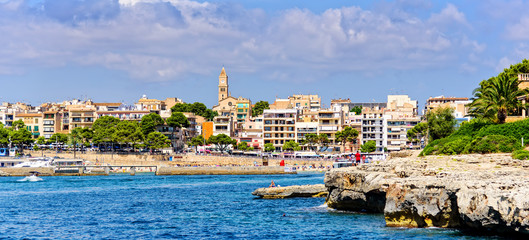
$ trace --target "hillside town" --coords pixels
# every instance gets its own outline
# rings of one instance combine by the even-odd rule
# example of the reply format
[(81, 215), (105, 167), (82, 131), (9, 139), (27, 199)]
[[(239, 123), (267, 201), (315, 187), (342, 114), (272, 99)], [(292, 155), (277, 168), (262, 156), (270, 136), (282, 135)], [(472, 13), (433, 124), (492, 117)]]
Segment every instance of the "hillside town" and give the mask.
[[(390, 152), (408, 149), (419, 149), (425, 145), (424, 139), (413, 141), (408, 138), (407, 131), (422, 121), (421, 115), (430, 110), (441, 107), (452, 107), (455, 119), (459, 122), (468, 121), (466, 105), (471, 102), (468, 98), (439, 96), (428, 98), (424, 110), (420, 111), (417, 100), (413, 100), (407, 95), (387, 95), (387, 102), (353, 102), (348, 98), (332, 99), (328, 107), (323, 102), (321, 96), (297, 94), (283, 98), (276, 98), (274, 102), (258, 109), (249, 97), (234, 97), (229, 90), (228, 75), (223, 67), (218, 78), (218, 104), (211, 108), (215, 114), (209, 119), (191, 112), (183, 112), (189, 123), (188, 127), (174, 129), (166, 123), (156, 126), (156, 130), (175, 143), (174, 151), (182, 151), (188, 147), (189, 140), (200, 135), (206, 140), (223, 133), (240, 143), (247, 143), (247, 149), (263, 153), (266, 145), (269, 151), (279, 152), (286, 151), (284, 145), (290, 141), (296, 142), (297, 150), (335, 153), (359, 151), (361, 145), (373, 140), (377, 148), (374, 152)], [(151, 99), (144, 95), (133, 106), (117, 102), (95, 102), (91, 100), (70, 100), (57, 103), (44, 103), (38, 106), (31, 106), (25, 103), (3, 103), (0, 107), (0, 122), (9, 129), (18, 120), (22, 120), (34, 140), (41, 136), (49, 142), (54, 142), (53, 134), (68, 134), (77, 128), (91, 128), (96, 120), (105, 116), (111, 116), (123, 121), (139, 122), (147, 115), (155, 113), (165, 120), (171, 116), (171, 108), (178, 104), (185, 104), (183, 99), (170, 97), (163, 100)], [(328, 139), (321, 145), (314, 148), (304, 141), (307, 134), (326, 135)], [(343, 140), (336, 134), (348, 127), (357, 131), (358, 135), (355, 139)]]

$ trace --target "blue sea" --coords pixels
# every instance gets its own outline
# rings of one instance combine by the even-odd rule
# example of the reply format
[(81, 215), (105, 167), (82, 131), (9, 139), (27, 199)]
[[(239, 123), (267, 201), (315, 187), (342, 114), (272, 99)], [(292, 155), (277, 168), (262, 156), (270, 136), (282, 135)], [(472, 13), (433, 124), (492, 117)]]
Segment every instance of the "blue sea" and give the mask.
[(121, 175), (74, 177), (44, 177), (42, 182), (19, 182), (20, 177), (8, 177), (0, 178), (0, 239), (275, 239), (478, 239), (483, 237), (465, 235), (457, 230), (436, 228), (420, 229), (391, 228), (385, 227), (383, 214), (366, 214), (329, 210), (324, 205), (324, 198), (302, 198), (269, 200), (256, 198), (250, 193), (257, 188), (268, 186), (273, 179), (276, 184), (285, 186), (323, 183), (323, 174), (211, 176), (159, 176), (139, 174), (135, 176)]

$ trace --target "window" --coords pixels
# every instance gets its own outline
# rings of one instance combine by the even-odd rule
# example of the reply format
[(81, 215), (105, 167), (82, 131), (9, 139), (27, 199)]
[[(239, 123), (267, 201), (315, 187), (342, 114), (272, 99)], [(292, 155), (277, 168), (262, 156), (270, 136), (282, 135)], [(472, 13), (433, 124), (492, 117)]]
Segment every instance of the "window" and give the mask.
[(271, 127), (265, 127), (265, 131), (271, 131)]

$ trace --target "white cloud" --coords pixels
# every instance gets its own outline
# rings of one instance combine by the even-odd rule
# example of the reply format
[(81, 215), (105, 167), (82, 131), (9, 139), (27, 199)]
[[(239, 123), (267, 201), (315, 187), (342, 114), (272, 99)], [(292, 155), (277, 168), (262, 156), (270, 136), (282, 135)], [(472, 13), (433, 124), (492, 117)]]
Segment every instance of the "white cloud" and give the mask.
[(529, 16), (522, 16), (518, 22), (512, 25), (507, 26), (506, 30), (509, 38), (515, 40), (529, 40)]
[[(74, 6), (76, 14), (70, 14), (69, 9), (53, 8), (53, 14), (46, 12), (52, 10), (44, 8), (29, 9), (19, 4), (14, 7), (12, 3), (0, 4), (0, 32), (5, 33), (0, 40), (0, 45), (9, 47), (0, 50), (0, 59), (0, 72), (23, 70), (29, 65), (59, 66), (71, 63), (86, 65), (96, 65), (127, 72), (132, 77), (149, 81), (165, 81), (184, 78), (189, 74), (210, 74), (224, 64), (234, 70), (260, 73), (264, 76), (270, 69), (274, 69), (273, 78), (303, 81), (312, 81), (336, 73), (356, 71), (366, 74), (383, 69), (394, 69), (398, 70), (441, 67), (452, 64), (463, 55), (479, 54), (486, 46), (460, 33), (448, 33), (447, 26), (459, 25), (465, 27), (468, 23), (463, 13), (451, 4), (438, 13), (432, 13), (429, 19), (423, 20), (403, 10), (388, 15), (383, 12), (368, 11), (356, 6), (325, 10), (321, 15), (305, 9), (289, 9), (270, 16), (260, 9), (246, 9), (239, 5), (173, 0), (168, 1), (148, 0), (120, 0), (119, 8), (107, 10), (104, 6), (115, 6), (105, 0), (100, 0), (99, 4), (92, 3), (88, 6)], [(83, 1), (74, 1), (74, 4), (89, 4)]]

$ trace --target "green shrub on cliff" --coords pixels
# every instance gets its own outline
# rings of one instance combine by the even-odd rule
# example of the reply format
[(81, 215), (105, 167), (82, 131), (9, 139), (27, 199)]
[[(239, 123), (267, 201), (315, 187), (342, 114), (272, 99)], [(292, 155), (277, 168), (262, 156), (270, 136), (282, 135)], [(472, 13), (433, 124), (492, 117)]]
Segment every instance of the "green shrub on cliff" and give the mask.
[(420, 155), (420, 156), (436, 154), (444, 154), (448, 155), (457, 154), (480, 153), (509, 152), (522, 148), (521, 141), (522, 136), (525, 140), (524, 142), (529, 142), (529, 119), (505, 124), (494, 124), (488, 121), (480, 120), (475, 119), (461, 126), (456, 132), (445, 138), (436, 140), (427, 145)]
[(470, 144), (470, 148), (469, 153), (486, 153), (507, 152), (512, 152), (521, 148), (521, 144), (518, 140), (511, 136), (493, 135), (489, 135), (491, 136), (479, 137), (475, 138)]
[(512, 156), (514, 159), (525, 160), (529, 159), (529, 151), (525, 150), (517, 150), (512, 153)]

